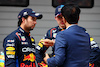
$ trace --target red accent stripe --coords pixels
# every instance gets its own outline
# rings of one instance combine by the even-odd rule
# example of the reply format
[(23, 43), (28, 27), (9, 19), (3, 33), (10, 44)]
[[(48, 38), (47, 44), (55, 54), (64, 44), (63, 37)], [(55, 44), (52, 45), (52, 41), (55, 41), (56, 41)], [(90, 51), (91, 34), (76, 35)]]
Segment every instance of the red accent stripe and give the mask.
[(55, 30), (57, 28), (54, 28), (50, 30), (50, 36), (52, 39), (52, 30)]
[(21, 42), (21, 39), (19, 35), (18, 36), (18, 32), (16, 32), (16, 34), (18, 37)]

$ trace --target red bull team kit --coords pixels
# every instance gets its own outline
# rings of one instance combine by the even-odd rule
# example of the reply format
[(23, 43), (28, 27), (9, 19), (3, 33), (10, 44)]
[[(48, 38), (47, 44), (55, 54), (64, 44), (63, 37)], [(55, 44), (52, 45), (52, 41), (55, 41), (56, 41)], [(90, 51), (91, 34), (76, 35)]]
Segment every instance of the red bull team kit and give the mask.
[[(44, 63), (43, 59), (45, 55), (46, 50), (50, 47), (47, 47), (45, 46), (41, 43), (40, 42), (36, 48), (36, 61), (38, 62), (38, 66), (41, 67), (49, 67)], [(55, 40), (56, 36), (59, 31), (62, 31), (66, 28), (62, 29), (58, 26), (57, 26), (55, 27), (54, 27), (48, 30), (44, 37), (42, 38), (45, 39)], [(49, 54), (50, 57), (54, 56), (54, 46), (52, 46), (52, 54)]]
[(5, 67), (36, 67), (35, 60), (36, 56), (35, 58), (35, 42), (34, 38), (30, 36), (30, 33), (26, 33), (20, 26), (19, 28), (7, 36), (4, 40), (3, 44), (5, 57)]

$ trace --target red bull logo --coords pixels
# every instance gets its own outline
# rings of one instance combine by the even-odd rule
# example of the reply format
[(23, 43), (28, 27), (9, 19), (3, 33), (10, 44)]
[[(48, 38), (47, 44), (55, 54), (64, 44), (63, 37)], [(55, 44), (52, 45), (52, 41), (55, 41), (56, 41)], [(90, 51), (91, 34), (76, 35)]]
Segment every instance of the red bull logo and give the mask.
[(94, 67), (94, 63), (90, 64), (92, 63), (89, 63), (89, 67)]
[(32, 63), (31, 61), (30, 65), (25, 64), (27, 65), (24, 64), (26, 63), (22, 63), (21, 62), (20, 67), (36, 67), (35, 63)]
[(37, 64), (41, 67), (47, 67), (49, 66), (42, 61), (42, 62)]
[(25, 54), (24, 57), (23, 61), (28, 61), (26, 60), (33, 62), (34, 62), (36, 57), (35, 56), (33, 53), (30, 53), (30, 54), (26, 56)]

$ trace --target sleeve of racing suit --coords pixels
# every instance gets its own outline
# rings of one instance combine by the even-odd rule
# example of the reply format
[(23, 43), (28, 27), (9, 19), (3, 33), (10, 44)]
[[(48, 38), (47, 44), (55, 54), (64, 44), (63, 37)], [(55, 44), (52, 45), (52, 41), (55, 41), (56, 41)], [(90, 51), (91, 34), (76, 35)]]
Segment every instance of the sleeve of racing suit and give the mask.
[(36, 48), (36, 54), (35, 52), (36, 56), (36, 60), (38, 64), (38, 67), (46, 67), (48, 66), (44, 63), (43, 59), (45, 55), (45, 52), (48, 48), (41, 43), (40, 42)]
[[(47, 66), (44, 62), (43, 58), (44, 58), (46, 50), (50, 47), (47, 47), (42, 44), (44, 43), (38, 43), (38, 46), (36, 48), (36, 60), (38, 64), (40, 67), (44, 67), (45, 66), (46, 67)], [(52, 33), (53, 35), (53, 29), (51, 29), (53, 28), (49, 29), (43, 38), (44, 39), (48, 39), (52, 40), (53, 38)]]
[(16, 39), (12, 36), (10, 37), (8, 37), (4, 39), (3, 44), (5, 57), (5, 67), (16, 67), (16, 63), (17, 65), (15, 56), (16, 52), (16, 43), (17, 45)]
[(97, 61), (100, 57), (100, 50), (98, 45), (91, 36), (90, 40), (91, 44), (91, 48), (90, 59), (90, 63), (93, 63)]
[[(45, 64), (43, 59), (45, 55), (45, 53), (48, 48), (49, 47), (44, 46), (43, 43), (38, 43), (38, 45), (36, 47), (36, 51), (35, 56), (36, 54), (36, 60), (38, 64), (39, 67), (43, 67), (46, 66), (44, 67), (48, 66)], [(48, 36), (48, 33), (47, 33), (44, 38), (45, 40)], [(41, 38), (41, 40), (42, 40), (42, 39)]]
[(42, 44), (44, 43), (38, 43), (38, 46), (36, 48), (36, 58), (37, 62), (39, 62), (43, 61), (43, 57), (45, 56), (45, 52), (48, 48), (47, 47)]
[(62, 65), (65, 59), (65, 52), (66, 54), (65, 50), (66, 44), (65, 46), (66, 42), (64, 38), (63, 33), (59, 32), (57, 35), (55, 42), (55, 57), (54, 57), (47, 59), (48, 66), (53, 67), (59, 66)]

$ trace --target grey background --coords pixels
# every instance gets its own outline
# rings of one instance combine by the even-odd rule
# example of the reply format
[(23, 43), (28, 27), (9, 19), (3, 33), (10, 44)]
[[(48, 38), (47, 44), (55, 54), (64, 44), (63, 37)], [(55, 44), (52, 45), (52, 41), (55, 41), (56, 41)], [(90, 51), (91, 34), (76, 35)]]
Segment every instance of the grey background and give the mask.
[[(36, 41), (36, 45), (37, 45), (40, 39), (44, 36), (48, 29), (50, 29), (52, 27), (57, 26), (57, 23), (54, 18), (55, 14), (54, 16), (55, 12), (55, 8), (53, 7), (52, 6), (52, 0), (29, 0), (30, 2), (29, 1), (30, 6), (29, 4), (28, 8), (31, 8), (37, 12), (41, 13), (43, 14), (43, 18), (41, 20), (37, 20), (37, 24), (33, 31), (31, 31), (31, 36), (33, 36), (34, 37)], [(81, 8), (81, 13), (79, 23), (79, 25), (86, 28), (88, 32), (94, 39), (98, 44), (100, 47), (100, 0), (94, 0), (94, 7), (92, 8)], [(9, 34), (16, 29), (17, 29), (17, 20), (18, 22), (17, 16), (20, 11), (26, 7), (18, 7), (4, 6), (0, 6), (0, 50), (3, 50), (2, 43), (3, 45), (3, 39)], [(51, 48), (46, 52), (50, 53)]]

